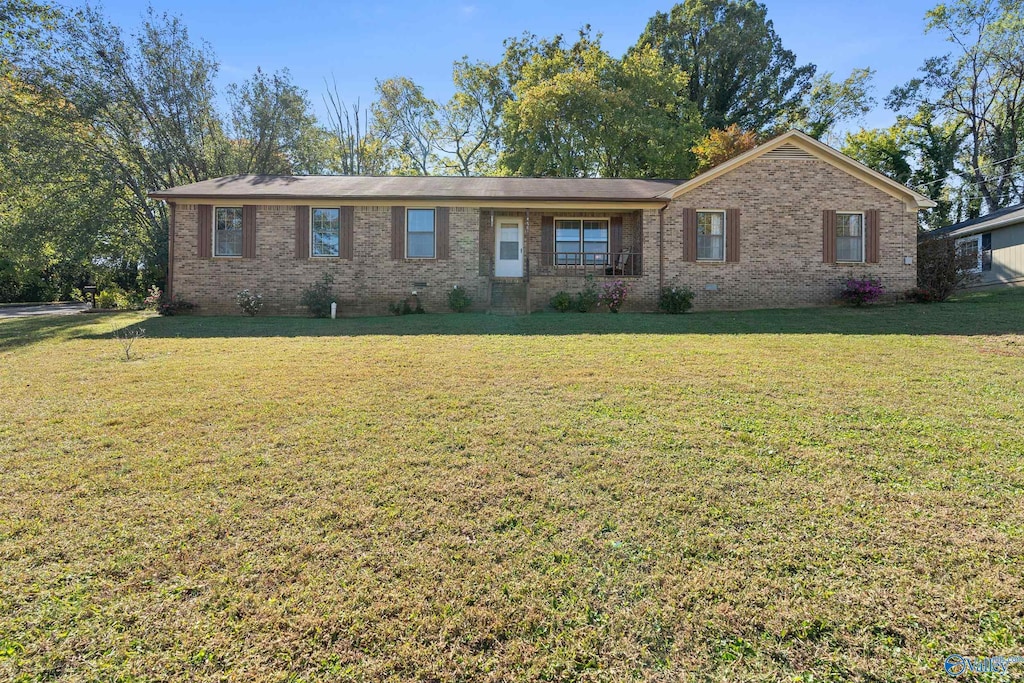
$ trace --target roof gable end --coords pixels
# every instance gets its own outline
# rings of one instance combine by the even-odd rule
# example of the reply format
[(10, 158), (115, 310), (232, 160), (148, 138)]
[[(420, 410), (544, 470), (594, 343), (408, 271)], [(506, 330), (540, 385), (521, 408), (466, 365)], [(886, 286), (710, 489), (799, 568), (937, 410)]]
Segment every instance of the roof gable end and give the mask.
[(903, 201), (908, 212), (916, 212), (921, 209), (936, 207), (935, 202), (815, 139), (797, 130), (791, 130), (711, 169), (665, 192), (661, 198), (673, 200), (757, 158), (781, 159), (797, 161), (818, 159), (825, 162)]

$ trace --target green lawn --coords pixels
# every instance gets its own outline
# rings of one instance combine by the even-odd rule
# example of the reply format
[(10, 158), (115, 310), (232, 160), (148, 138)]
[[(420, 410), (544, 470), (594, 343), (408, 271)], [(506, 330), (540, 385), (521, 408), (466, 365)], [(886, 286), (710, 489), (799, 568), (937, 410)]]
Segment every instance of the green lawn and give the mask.
[[(275, 318), (153, 318), (132, 314), (0, 321), (0, 680), (474, 681), (479, 680), (942, 680), (945, 655), (1024, 655), (1024, 291), (976, 294), (948, 304), (684, 315), (434, 315), (336, 321)], [(147, 330), (127, 363), (111, 332), (135, 322)]]

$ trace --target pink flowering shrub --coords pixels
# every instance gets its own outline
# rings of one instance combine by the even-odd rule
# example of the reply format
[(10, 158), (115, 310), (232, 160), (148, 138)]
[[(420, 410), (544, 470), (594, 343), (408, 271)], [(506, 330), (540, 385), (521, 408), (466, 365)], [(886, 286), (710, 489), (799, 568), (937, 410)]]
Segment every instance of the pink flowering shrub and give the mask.
[(603, 284), (598, 299), (599, 305), (607, 306), (612, 313), (617, 313), (625, 301), (628, 293), (628, 286), (623, 280), (614, 280)]
[(877, 301), (884, 294), (885, 289), (878, 280), (870, 279), (850, 279), (846, 281), (845, 288), (840, 294), (840, 299), (845, 302), (856, 306), (860, 306)]

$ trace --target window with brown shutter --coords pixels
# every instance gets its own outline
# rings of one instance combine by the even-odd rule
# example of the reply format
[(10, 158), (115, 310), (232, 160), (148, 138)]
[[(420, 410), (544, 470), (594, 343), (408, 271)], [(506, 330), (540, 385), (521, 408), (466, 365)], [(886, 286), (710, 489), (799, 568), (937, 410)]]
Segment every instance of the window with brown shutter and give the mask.
[(823, 253), (822, 255), (824, 263), (836, 263), (836, 210), (823, 210), (822, 234), (823, 236)]
[(354, 206), (342, 206), (339, 211), (340, 223), (340, 238), (339, 255), (341, 259), (352, 260), (354, 256)]
[(309, 240), (310, 230), (310, 206), (295, 206), (295, 259), (308, 259), (310, 252)]
[(695, 208), (683, 208), (681, 217), (682, 219), (682, 224), (684, 252), (684, 260), (694, 262), (696, 261), (697, 251), (697, 234), (696, 227), (697, 213)]
[(440, 260), (450, 259), (450, 240), (449, 235), (450, 211), (448, 207), (439, 207), (435, 209), (435, 229), (436, 251), (436, 258)]
[(871, 209), (865, 212), (865, 261), (869, 263), (879, 263), (880, 249), (880, 228), (879, 224), (880, 220), (880, 211), (877, 209)]
[(404, 258), (405, 254), (405, 206), (392, 206), (391, 229), (391, 258), (394, 260), (400, 260)]
[(199, 205), (198, 210), (197, 258), (211, 258), (212, 254), (212, 240), (213, 206), (207, 205)]
[(623, 250), (623, 216), (610, 216), (610, 223), (609, 248), (611, 254), (611, 258), (614, 263), (615, 255), (620, 254)]
[(726, 243), (725, 247), (726, 251), (725, 260), (728, 262), (740, 262), (740, 217), (741, 213), (740, 209), (728, 209), (726, 212)]
[(554, 223), (554, 216), (550, 215), (543, 215), (541, 219), (541, 241), (542, 265), (550, 266), (554, 265), (555, 238)]
[(242, 258), (256, 258), (256, 211), (257, 207), (254, 205), (243, 205), (242, 210)]

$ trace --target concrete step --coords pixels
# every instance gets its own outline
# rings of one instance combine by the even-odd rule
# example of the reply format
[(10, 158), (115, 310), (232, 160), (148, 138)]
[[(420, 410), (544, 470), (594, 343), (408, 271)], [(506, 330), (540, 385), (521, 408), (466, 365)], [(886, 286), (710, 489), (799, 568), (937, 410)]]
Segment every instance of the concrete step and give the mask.
[(527, 283), (521, 279), (506, 279), (504, 280), (493, 280), (491, 284), (491, 298), (489, 310), (493, 313), (503, 315), (518, 315), (527, 313)]

